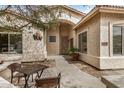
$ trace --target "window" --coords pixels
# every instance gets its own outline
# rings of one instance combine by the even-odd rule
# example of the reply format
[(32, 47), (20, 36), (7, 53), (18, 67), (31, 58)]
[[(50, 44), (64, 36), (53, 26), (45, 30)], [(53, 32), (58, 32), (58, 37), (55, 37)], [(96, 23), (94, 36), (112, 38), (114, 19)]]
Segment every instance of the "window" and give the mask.
[(79, 51), (83, 53), (87, 53), (87, 32), (86, 32), (79, 34), (78, 39), (80, 40), (78, 41), (79, 47)]
[(113, 54), (122, 54), (122, 33), (123, 27), (121, 26), (113, 26)]
[(0, 53), (22, 53), (22, 34), (18, 33), (0, 33)]
[(56, 36), (49, 36), (49, 42), (56, 42)]

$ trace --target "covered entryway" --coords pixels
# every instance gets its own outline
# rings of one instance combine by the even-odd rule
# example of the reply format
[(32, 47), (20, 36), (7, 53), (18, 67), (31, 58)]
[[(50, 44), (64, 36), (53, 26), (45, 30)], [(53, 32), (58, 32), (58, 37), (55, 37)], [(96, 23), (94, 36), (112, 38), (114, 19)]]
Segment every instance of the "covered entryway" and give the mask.
[(83, 16), (84, 18), (85, 14), (79, 11), (73, 9), (69, 7), (64, 6), (63, 9), (63, 11), (60, 16), (58, 20), (57, 25), (51, 26), (50, 27), (48, 31), (46, 33), (46, 42), (45, 40), (46, 44), (46, 49), (48, 57), (50, 55), (57, 55), (66, 54), (68, 53), (68, 49), (73, 47), (76, 44), (74, 43), (76, 40), (76, 34), (74, 30), (73, 31), (73, 27), (82, 19)]
[(73, 43), (71, 40), (73, 37), (73, 29), (72, 31), (73, 25), (68, 23), (62, 22), (60, 24), (60, 54), (67, 54), (68, 53), (68, 49), (72, 46), (69, 45)]
[(47, 33), (47, 54), (49, 55), (53, 55), (66, 54), (68, 53), (68, 49), (71, 47), (72, 47), (73, 42), (72, 40), (74, 36), (72, 35), (74, 35), (74, 31), (72, 30), (74, 25), (75, 24), (69, 21), (63, 20), (65, 21), (61, 20), (60, 20), (58, 24), (59, 25), (56, 25), (50, 28), (48, 32)]

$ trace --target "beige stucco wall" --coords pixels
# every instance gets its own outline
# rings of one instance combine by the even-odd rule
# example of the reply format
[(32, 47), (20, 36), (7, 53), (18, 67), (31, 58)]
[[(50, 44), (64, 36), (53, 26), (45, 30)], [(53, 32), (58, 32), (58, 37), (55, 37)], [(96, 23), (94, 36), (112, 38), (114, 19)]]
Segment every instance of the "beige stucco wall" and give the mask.
[(61, 13), (61, 17), (60, 15), (59, 19), (71, 20), (70, 21), (76, 24), (78, 22), (80, 21), (78, 20), (82, 20), (80, 19), (84, 16), (75, 12), (73, 12), (65, 8), (64, 10), (63, 8), (63, 13)]
[[(68, 36), (68, 39), (73, 38), (74, 34), (73, 32), (75, 31), (72, 31), (72, 26), (70, 24), (66, 23), (58, 23), (60, 24), (56, 26), (56, 25), (51, 27), (47, 32), (47, 54), (50, 55), (56, 55), (61, 54), (61, 48), (62, 50), (61, 43), (61, 37), (66, 36)], [(56, 36), (56, 42), (49, 42), (49, 36)]]
[[(63, 9), (64, 11), (65, 12), (61, 13), (61, 17), (59, 17), (59, 20), (60, 24), (62, 23), (63, 25), (60, 25), (51, 27), (47, 33), (47, 54), (50, 55), (56, 55), (61, 54), (61, 36), (66, 36), (70, 37), (67, 39), (76, 38), (75, 35), (75, 31), (72, 31), (73, 26), (78, 22), (80, 21), (80, 19), (84, 16), (75, 12), (73, 12), (65, 8)], [(49, 36), (56, 36), (56, 42), (52, 43), (49, 42)]]
[(100, 15), (98, 14), (96, 15), (91, 19), (85, 23), (80, 26), (77, 30), (77, 42), (76, 44), (78, 48), (78, 35), (83, 32), (86, 31), (87, 31), (87, 54), (80, 53), (80, 58), (81, 60), (86, 62), (98, 68), (100, 67), (99, 61), (98, 57), (100, 56)]
[[(77, 35), (82, 32), (87, 30), (87, 46), (88, 50), (87, 54), (80, 53), (81, 56), (80, 57), (81, 60), (87, 62), (87, 63), (100, 69), (123, 69), (124, 67), (124, 56), (114, 56), (112, 52), (113, 50), (113, 45), (112, 40), (113, 42), (112, 36), (113, 36), (112, 32), (113, 30), (112, 28), (113, 24), (122, 23), (124, 23), (124, 14), (105, 13), (100, 13), (96, 15), (88, 21), (82, 25), (77, 29)], [(75, 44), (78, 48), (78, 43), (76, 43)], [(78, 41), (78, 36), (76, 37), (77, 41)]]
[(123, 21), (124, 24), (124, 14), (120, 14), (108, 13), (101, 13), (101, 18), (100, 25), (101, 23), (100, 30), (100, 36), (101, 36), (100, 40), (101, 44), (102, 42), (106, 42), (109, 44), (106, 46), (102, 46), (100, 43), (100, 68), (103, 69), (119, 69), (124, 68), (124, 56), (114, 56), (112, 52), (113, 52), (113, 48), (112, 47), (113, 45), (112, 40), (113, 42), (112, 35), (113, 37), (112, 30), (113, 32), (112, 28), (113, 24), (115, 24)]
[[(50, 55), (58, 55), (59, 53), (59, 25), (57, 26), (52, 26), (47, 32), (47, 54)], [(49, 36), (56, 36), (56, 42), (49, 42)]]

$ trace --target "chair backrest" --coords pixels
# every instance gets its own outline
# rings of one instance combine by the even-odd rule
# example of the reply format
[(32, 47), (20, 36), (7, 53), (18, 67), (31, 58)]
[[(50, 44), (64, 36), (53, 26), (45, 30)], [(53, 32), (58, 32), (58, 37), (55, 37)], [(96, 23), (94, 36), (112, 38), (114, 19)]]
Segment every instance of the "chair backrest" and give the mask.
[(60, 84), (61, 74), (60, 72), (57, 77), (46, 78), (42, 79), (36, 79), (36, 84), (35, 84), (37, 88), (53, 88), (51, 87), (58, 88), (56, 87), (60, 88)]
[(31, 61), (29, 62), (21, 62), (21, 66), (29, 66), (33, 64), (35, 62)]
[(17, 63), (13, 63), (11, 64), (6, 68), (9, 68), (12, 72), (19, 71), (21, 67), (21, 64)]

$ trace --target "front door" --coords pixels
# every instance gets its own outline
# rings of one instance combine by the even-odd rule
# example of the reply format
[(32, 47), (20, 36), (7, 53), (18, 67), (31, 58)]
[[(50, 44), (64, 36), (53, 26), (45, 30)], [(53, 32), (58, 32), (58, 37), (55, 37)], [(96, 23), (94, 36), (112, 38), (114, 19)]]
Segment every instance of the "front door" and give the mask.
[(68, 52), (68, 44), (69, 46), (68, 36), (62, 36), (61, 39), (61, 46), (60, 44), (61, 50), (61, 54), (67, 54)]

